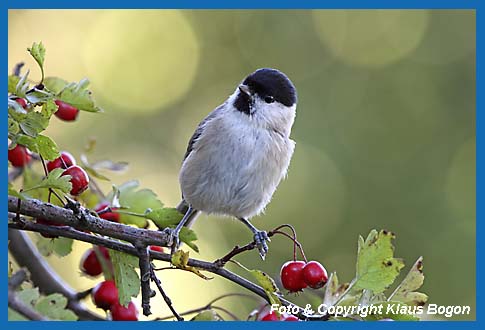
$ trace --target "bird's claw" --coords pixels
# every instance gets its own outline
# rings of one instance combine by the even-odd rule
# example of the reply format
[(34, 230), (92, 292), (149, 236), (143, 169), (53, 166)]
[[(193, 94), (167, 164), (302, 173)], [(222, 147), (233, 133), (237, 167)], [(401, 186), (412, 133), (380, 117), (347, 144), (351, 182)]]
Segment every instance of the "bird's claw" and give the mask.
[(270, 242), (270, 239), (266, 231), (256, 231), (254, 235), (254, 240), (258, 249), (259, 253), (260, 256), (262, 260), (265, 260), (265, 257), (268, 252), (268, 247), (267, 242)]
[(168, 240), (167, 245), (170, 247), (171, 251), (171, 253), (170, 251), (171, 258), (178, 249), (180, 245), (179, 233), (175, 230), (170, 228), (166, 228), (162, 231), (168, 235)]

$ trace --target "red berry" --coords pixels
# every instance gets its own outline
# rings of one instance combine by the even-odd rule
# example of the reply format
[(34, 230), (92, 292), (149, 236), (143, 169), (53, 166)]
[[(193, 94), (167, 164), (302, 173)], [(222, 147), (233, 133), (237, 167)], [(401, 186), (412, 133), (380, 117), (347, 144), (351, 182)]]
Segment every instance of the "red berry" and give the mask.
[(163, 253), (164, 251), (163, 247), (159, 246), (156, 246), (152, 245), (148, 247), (150, 248), (149, 249), (153, 251)]
[(15, 101), (25, 109), (27, 108), (27, 103), (25, 99), (21, 98), (17, 98)]
[(280, 317), (278, 316), (276, 312), (273, 311), (273, 312), (268, 313), (261, 318), (261, 321), (280, 321)]
[[(36, 218), (36, 223), (43, 224), (43, 225), (56, 226), (64, 226), (63, 224), (57, 223), (40, 218)], [(44, 233), (40, 233), (43, 237), (48, 238), (56, 238), (59, 236), (53, 235), (52, 235)]]
[(305, 283), (310, 287), (314, 289), (318, 289), (324, 286), (328, 280), (327, 271), (319, 262), (315, 261), (309, 261), (303, 269), (303, 275)]
[(62, 176), (65, 175), (70, 175), (71, 177), (70, 181), (72, 185), (72, 190), (71, 188), (70, 194), (75, 196), (80, 194), (85, 191), (88, 187), (89, 182), (89, 178), (86, 172), (80, 167), (76, 165), (75, 165), (66, 169), (62, 174)]
[(134, 303), (130, 301), (127, 307), (122, 306), (119, 302), (117, 302), (111, 306), (111, 310), (112, 318), (113, 321), (137, 321), (138, 319), (138, 311)]
[(31, 152), (25, 146), (17, 144), (13, 149), (9, 149), (8, 152), (8, 159), (12, 165), (12, 166), (17, 167), (23, 167), (28, 164), (31, 160)]
[[(103, 219), (115, 222), (120, 222), (120, 214), (115, 212), (104, 212), (100, 214), (99, 213), (99, 217)], [(104, 202), (100, 204), (95, 208), (96, 213), (104, 210), (109, 207), (109, 204), (105, 202)], [(111, 208), (112, 211), (114, 211), (117, 209), (115, 208)]]
[(293, 315), (289, 315), (282, 321), (299, 321), (299, 318)]
[(77, 118), (79, 111), (77, 108), (69, 104), (59, 100), (54, 101), (58, 107), (58, 109), (55, 113), (56, 116), (60, 119), (61, 119), (65, 121), (73, 121)]
[[(86, 274), (92, 276), (96, 276), (100, 275), (103, 271), (101, 264), (96, 253), (93, 248), (89, 248), (83, 255), (81, 259), (80, 266), (81, 271)], [(105, 261), (109, 261), (110, 260), (108, 248), (107, 250), (105, 247), (97, 247), (103, 256)]]
[(280, 274), (283, 287), (291, 292), (296, 292), (308, 287), (303, 278), (303, 269), (306, 263), (302, 261), (289, 261), (284, 264), (281, 269), (281, 274)]
[(108, 280), (98, 284), (93, 288), (92, 295), (93, 300), (96, 306), (105, 310), (110, 309), (112, 305), (116, 304), (118, 301), (118, 290), (116, 286), (114, 281)]
[(60, 157), (56, 158), (55, 160), (47, 162), (47, 166), (48, 172), (50, 172), (56, 168), (60, 168), (65, 169), (69, 168), (71, 166), (76, 165), (76, 161), (74, 157), (68, 152), (66, 151), (62, 151)]

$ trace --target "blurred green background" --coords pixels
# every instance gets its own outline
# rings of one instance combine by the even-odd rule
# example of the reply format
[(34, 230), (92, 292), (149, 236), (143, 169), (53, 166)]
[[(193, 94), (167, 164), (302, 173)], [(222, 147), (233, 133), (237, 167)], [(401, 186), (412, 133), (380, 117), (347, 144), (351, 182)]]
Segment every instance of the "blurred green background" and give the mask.
[[(297, 144), (287, 180), (282, 183), (264, 215), (253, 219), (255, 226), (268, 230), (282, 223), (293, 223), (309, 258), (322, 262), (329, 271), (338, 271), (340, 280), (349, 281), (354, 275), (357, 237), (375, 228), (385, 228), (396, 232), (396, 255), (403, 258), (409, 268), (420, 255), (424, 256), (425, 283), (422, 290), (430, 296), (429, 302), (444, 305), (471, 305), (473, 314), (455, 319), (475, 319), (475, 132), (475, 11), (373, 10), (266, 11), (112, 10), (11, 10), (9, 14), (9, 68), (24, 60), (33, 78), (41, 76), (25, 49), (35, 41), (42, 40), (47, 49), (46, 74), (74, 81), (89, 77), (95, 97), (106, 112), (101, 114), (81, 113), (77, 123), (54, 122), (47, 132), (60, 146), (78, 156), (91, 136), (98, 140), (94, 158), (129, 161), (130, 169), (122, 175), (110, 175), (116, 185), (136, 177), (144, 187), (154, 190), (166, 205), (176, 205), (180, 195), (177, 175), (187, 142), (199, 121), (227, 98), (242, 78), (259, 67), (274, 67), (283, 71), (294, 81), (299, 94), (297, 116), (292, 135)], [(201, 306), (222, 293), (238, 291), (238, 287), (218, 278), (208, 282), (181, 271), (166, 271), (159, 274), (178, 311)], [(210, 260), (221, 256), (235, 245), (249, 242), (251, 233), (237, 221), (203, 215), (194, 227), (199, 237), (200, 256), (192, 253), (193, 257)], [(245, 266), (262, 269), (277, 278), (282, 264), (292, 257), (292, 244), (282, 236), (271, 241), (268, 259), (263, 263), (254, 251), (238, 258)], [(88, 288), (98, 281), (79, 277), (78, 262), (87, 245), (77, 242), (75, 253), (63, 259), (51, 258), (51, 262), (69, 283), (80, 290)], [(257, 305), (251, 300), (232, 298), (221, 303), (242, 318)], [(158, 295), (153, 310), (157, 316), (171, 314)], [(309, 292), (291, 299), (301, 303), (314, 299)]]

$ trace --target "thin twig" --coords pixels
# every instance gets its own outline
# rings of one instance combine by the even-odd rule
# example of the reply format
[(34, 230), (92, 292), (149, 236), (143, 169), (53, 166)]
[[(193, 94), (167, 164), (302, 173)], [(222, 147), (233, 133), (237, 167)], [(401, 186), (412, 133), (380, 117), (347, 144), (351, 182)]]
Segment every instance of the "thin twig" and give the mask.
[(15, 290), (25, 281), (27, 280), (27, 273), (25, 269), (23, 268), (21, 268), (11, 276), (8, 282), (8, 285), (10, 289)]
[(163, 298), (168, 306), (172, 313), (178, 321), (184, 321), (183, 317), (182, 317), (177, 313), (172, 304), (171, 300), (164, 291), (160, 281), (157, 277), (152, 267), (150, 269), (150, 273), (152, 281), (155, 282), (156, 285)]

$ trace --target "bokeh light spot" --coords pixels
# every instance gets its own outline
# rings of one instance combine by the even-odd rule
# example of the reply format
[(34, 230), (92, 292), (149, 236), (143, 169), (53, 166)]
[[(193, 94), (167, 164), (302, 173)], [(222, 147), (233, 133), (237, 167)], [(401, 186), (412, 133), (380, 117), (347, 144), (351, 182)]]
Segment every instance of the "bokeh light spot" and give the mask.
[(337, 58), (354, 65), (369, 67), (383, 67), (403, 58), (415, 50), (425, 35), (428, 23), (428, 12), (423, 10), (321, 10), (313, 12), (314, 25), (321, 41)]
[(188, 20), (180, 11), (172, 10), (154, 11), (135, 10), (131, 11), (107, 11), (100, 17), (92, 27), (84, 51), (86, 67), (96, 93), (123, 110), (151, 112), (175, 103), (189, 90), (194, 79), (197, 70), (199, 57), (199, 48), (196, 36)]

